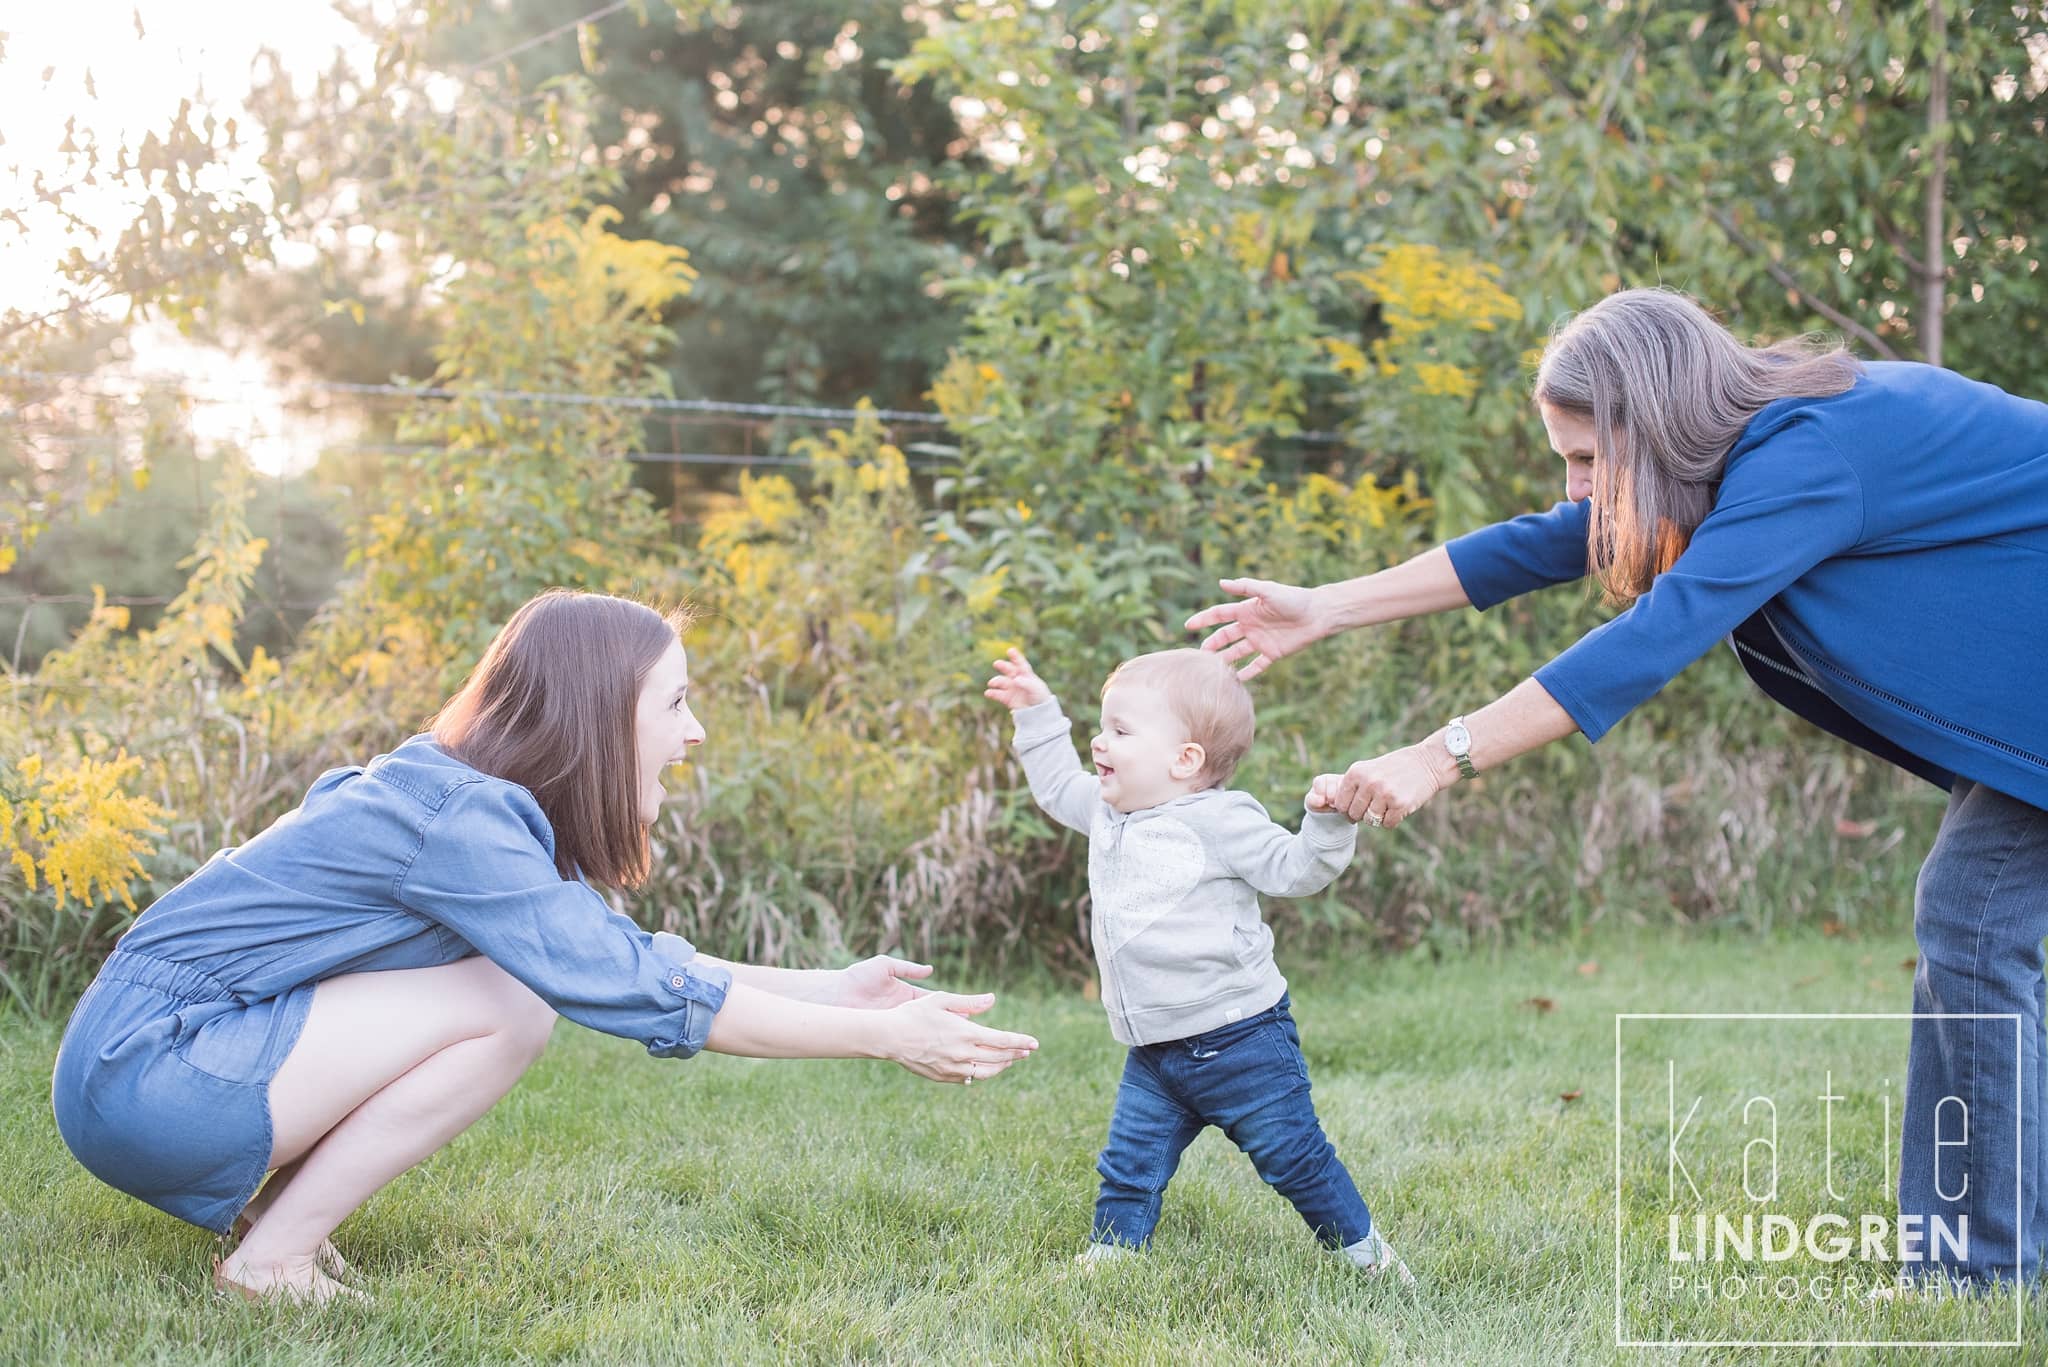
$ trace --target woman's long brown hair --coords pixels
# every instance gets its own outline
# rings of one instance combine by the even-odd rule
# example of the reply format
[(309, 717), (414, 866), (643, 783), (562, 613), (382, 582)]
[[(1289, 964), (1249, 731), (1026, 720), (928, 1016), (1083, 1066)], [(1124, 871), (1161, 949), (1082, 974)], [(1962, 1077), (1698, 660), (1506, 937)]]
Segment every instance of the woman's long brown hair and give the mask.
[(1848, 352), (1823, 338), (1797, 337), (1769, 347), (1746, 347), (1687, 295), (1662, 287), (1619, 291), (1556, 327), (1539, 366), (1534, 397), (1589, 421), (1596, 441), (1587, 564), (1613, 602), (1631, 602), (1679, 557), (1712, 507), (1729, 452), (1758, 411), (1779, 398), (1836, 396), (1853, 386), (1862, 367)]
[(446, 751), (483, 772), (530, 790), (554, 830), (554, 864), (565, 880), (580, 877), (602, 886), (625, 889), (646, 880), (649, 863), (647, 833), (638, 816), (637, 697), (647, 674), (688, 625), (688, 615), (679, 609), (665, 614), (635, 601), (560, 589), (547, 591), (522, 606), (498, 633), (467, 680), (429, 723), (436, 740)]

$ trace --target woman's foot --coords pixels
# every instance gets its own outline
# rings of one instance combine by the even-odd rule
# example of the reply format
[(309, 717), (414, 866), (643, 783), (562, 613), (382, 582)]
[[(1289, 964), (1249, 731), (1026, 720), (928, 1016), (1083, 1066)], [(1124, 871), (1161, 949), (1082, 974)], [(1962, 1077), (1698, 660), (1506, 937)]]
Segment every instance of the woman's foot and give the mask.
[(324, 1274), (312, 1258), (285, 1263), (260, 1266), (251, 1264), (234, 1252), (224, 1259), (215, 1259), (211, 1281), (217, 1294), (253, 1302), (281, 1299), (312, 1304), (326, 1304), (340, 1299), (368, 1305), (374, 1303), (365, 1293), (346, 1286)]
[[(352, 1276), (354, 1269), (343, 1257), (331, 1240), (323, 1240), (315, 1254), (315, 1265), (320, 1272), (333, 1279), (345, 1281)], [(256, 1220), (260, 1218), (266, 1207), (252, 1201), (236, 1219), (232, 1227), (232, 1238), (238, 1243), (247, 1237)]]

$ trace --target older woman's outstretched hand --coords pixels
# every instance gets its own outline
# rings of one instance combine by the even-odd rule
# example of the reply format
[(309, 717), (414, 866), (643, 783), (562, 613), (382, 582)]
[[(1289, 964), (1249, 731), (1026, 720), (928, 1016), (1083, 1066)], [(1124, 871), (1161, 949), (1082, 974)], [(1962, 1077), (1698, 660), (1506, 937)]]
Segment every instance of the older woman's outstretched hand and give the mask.
[(1232, 664), (1247, 656), (1253, 657), (1237, 671), (1241, 680), (1254, 678), (1277, 660), (1297, 651), (1330, 633), (1313, 590), (1258, 579), (1226, 579), (1218, 582), (1222, 591), (1240, 596), (1241, 601), (1221, 603), (1197, 612), (1185, 621), (1186, 630), (1195, 631), (1216, 628), (1202, 643), (1203, 650), (1222, 652), (1225, 661)]
[(1035, 1051), (1039, 1044), (1032, 1036), (986, 1028), (967, 1019), (994, 1006), (994, 994), (963, 995), (930, 991), (887, 1012), (890, 1027), (884, 1055), (914, 1073), (934, 1081), (965, 1084), (988, 1079)]
[(1311, 796), (1320, 794), (1327, 807), (1355, 822), (1362, 821), (1373, 827), (1392, 828), (1432, 799), (1445, 784), (1430, 761), (1413, 745), (1372, 759), (1355, 762), (1341, 775), (1323, 775), (1316, 778)]

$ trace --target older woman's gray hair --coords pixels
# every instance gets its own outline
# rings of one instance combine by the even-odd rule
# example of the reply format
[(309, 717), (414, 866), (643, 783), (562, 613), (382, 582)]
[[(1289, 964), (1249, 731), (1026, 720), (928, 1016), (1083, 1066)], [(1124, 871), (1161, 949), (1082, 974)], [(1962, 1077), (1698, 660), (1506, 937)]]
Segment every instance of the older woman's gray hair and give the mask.
[(1587, 565), (1613, 600), (1631, 601), (1677, 558), (1709, 510), (1729, 451), (1757, 412), (1778, 398), (1834, 396), (1853, 386), (1861, 365), (1833, 339), (1804, 335), (1766, 347), (1745, 346), (1689, 296), (1662, 287), (1621, 290), (1555, 326), (1536, 374), (1535, 399), (1590, 421), (1596, 439)]

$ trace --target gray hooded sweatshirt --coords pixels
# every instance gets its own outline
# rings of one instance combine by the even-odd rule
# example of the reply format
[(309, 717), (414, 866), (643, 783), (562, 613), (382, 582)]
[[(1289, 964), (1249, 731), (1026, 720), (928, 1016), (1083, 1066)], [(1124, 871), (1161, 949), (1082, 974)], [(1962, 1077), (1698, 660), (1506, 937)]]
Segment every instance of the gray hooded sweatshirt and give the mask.
[(1101, 979), (1101, 995), (1116, 1040), (1127, 1045), (1155, 1044), (1207, 1032), (1272, 1007), (1287, 986), (1273, 959), (1273, 934), (1263, 921), (1257, 894), (1300, 898), (1325, 888), (1347, 865), (1355, 848), (1356, 826), (1334, 813), (1306, 812), (1299, 835), (1272, 821), (1261, 804), (1247, 794), (1213, 787), (1143, 810), (1121, 814), (1101, 799), (1099, 778), (1085, 771), (1071, 740), (1071, 723), (1052, 699), (1014, 712), (1015, 746), (1037, 803), (1050, 817), (1090, 838), (1091, 937)]

